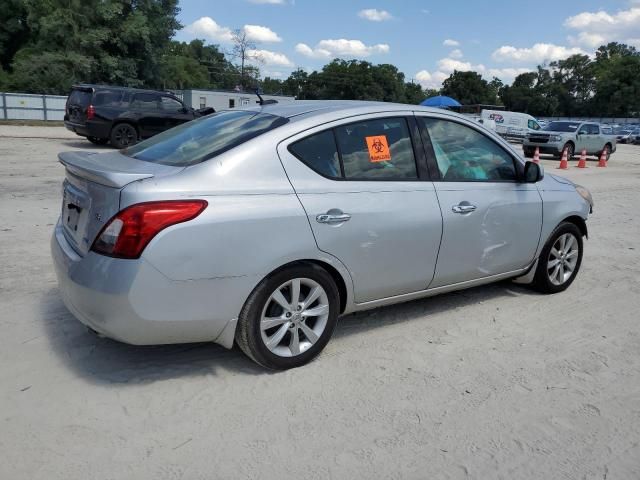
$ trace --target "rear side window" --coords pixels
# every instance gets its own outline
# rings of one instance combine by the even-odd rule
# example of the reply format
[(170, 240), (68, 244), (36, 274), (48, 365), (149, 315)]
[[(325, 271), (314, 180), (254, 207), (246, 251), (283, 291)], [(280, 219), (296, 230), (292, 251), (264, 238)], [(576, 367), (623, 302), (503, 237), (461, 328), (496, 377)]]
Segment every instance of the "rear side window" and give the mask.
[(501, 147), (492, 140), (479, 132), (467, 126), (451, 121), (432, 118), (420, 118), (419, 122), (423, 128), (427, 129), (433, 147), (441, 177), (445, 181), (456, 181), (460, 182), (473, 181), (495, 182), (516, 180), (516, 171), (513, 158)]
[(344, 177), (348, 180), (414, 180), (418, 178), (414, 153), (407, 123), (404, 118), (387, 118), (383, 119), (374, 119), (335, 128), (335, 133), (344, 170)]
[(377, 180), (400, 181), (418, 179), (415, 157), (406, 118), (385, 118), (383, 119), (373, 119), (341, 126), (312, 135), (290, 145), (288, 150), (300, 160), (316, 172), (331, 179), (360, 181)]
[(341, 174), (339, 157), (332, 129), (323, 132), (307, 137), (289, 146), (289, 151), (300, 160), (316, 172), (326, 177), (333, 178), (340, 178)]
[(115, 91), (99, 91), (94, 94), (92, 102), (93, 106), (120, 106), (123, 94), (123, 92)]
[(214, 157), (239, 145), (249, 140), (287, 123), (289, 119), (282, 117), (258, 112), (234, 110), (236, 111), (224, 111), (194, 120), (156, 135), (132, 147), (125, 149), (122, 153), (137, 159), (159, 164), (182, 167), (196, 164)]

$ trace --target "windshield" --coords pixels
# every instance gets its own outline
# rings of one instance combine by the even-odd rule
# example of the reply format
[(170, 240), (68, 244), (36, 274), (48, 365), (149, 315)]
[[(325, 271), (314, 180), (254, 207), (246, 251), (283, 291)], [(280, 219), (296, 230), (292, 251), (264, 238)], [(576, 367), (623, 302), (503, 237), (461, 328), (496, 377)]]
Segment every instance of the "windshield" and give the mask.
[(580, 124), (575, 122), (558, 121), (554, 121), (549, 123), (548, 125), (543, 128), (547, 131), (566, 132), (575, 132)]
[(212, 158), (268, 131), (287, 123), (288, 119), (283, 117), (252, 111), (235, 110), (217, 113), (186, 123), (157, 135), (136, 145), (123, 150), (122, 153), (131, 157), (149, 162), (172, 166), (189, 166)]

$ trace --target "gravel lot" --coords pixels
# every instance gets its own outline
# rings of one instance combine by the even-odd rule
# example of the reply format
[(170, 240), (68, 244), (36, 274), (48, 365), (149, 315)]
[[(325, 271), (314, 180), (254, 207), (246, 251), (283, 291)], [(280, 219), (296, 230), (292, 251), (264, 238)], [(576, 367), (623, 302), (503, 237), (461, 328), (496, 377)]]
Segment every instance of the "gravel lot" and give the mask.
[[(11, 128), (0, 127), (0, 479), (238, 479), (242, 478), (351, 479), (640, 479), (640, 247), (640, 146), (621, 145), (606, 169), (595, 168), (593, 158), (586, 170), (571, 169), (561, 173), (590, 188), (596, 200), (581, 274), (566, 293), (544, 297), (508, 282), (348, 316), (341, 319), (335, 336), (322, 356), (306, 367), (281, 373), (265, 372), (237, 351), (208, 344), (136, 348), (93, 336), (67, 312), (59, 298), (49, 255), (49, 237), (58, 215), (63, 169), (55, 157), (59, 151), (97, 148), (85, 141), (33, 127), (21, 127), (20, 139)], [(548, 172), (556, 172), (557, 161), (543, 160)]]

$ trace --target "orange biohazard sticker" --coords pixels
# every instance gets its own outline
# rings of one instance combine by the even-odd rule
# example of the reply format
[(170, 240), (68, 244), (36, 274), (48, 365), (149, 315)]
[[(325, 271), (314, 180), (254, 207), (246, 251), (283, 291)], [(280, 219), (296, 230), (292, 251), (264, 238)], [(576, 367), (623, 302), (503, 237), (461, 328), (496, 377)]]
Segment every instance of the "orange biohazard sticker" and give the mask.
[(387, 161), (391, 160), (391, 156), (386, 135), (379, 135), (377, 136), (371, 136), (365, 137), (367, 144), (369, 154), (370, 162), (374, 163), (379, 162)]

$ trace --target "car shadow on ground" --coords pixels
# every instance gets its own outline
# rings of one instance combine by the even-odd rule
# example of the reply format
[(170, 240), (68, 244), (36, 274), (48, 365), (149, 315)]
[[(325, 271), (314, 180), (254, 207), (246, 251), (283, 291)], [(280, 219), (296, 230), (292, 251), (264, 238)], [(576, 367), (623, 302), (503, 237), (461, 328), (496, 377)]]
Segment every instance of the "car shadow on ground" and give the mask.
[(115, 149), (108, 144), (104, 145), (97, 145), (85, 140), (72, 140), (63, 140), (59, 142), (66, 147), (75, 148), (86, 150), (111, 151)]
[[(52, 289), (41, 298), (41, 316), (46, 334), (53, 351), (69, 369), (88, 382), (100, 384), (141, 384), (190, 376), (203, 376), (229, 372), (256, 375), (272, 375), (278, 373), (259, 366), (245, 356), (238, 347), (228, 350), (216, 344), (208, 343), (150, 346), (132, 346), (97, 336), (76, 320), (63, 304), (56, 288)], [(430, 321), (424, 317), (459, 308), (470, 308), (479, 303), (506, 296), (538, 296), (535, 292), (509, 282), (494, 284), (357, 313), (341, 317), (333, 338), (341, 338), (360, 334), (372, 329), (413, 321)]]

